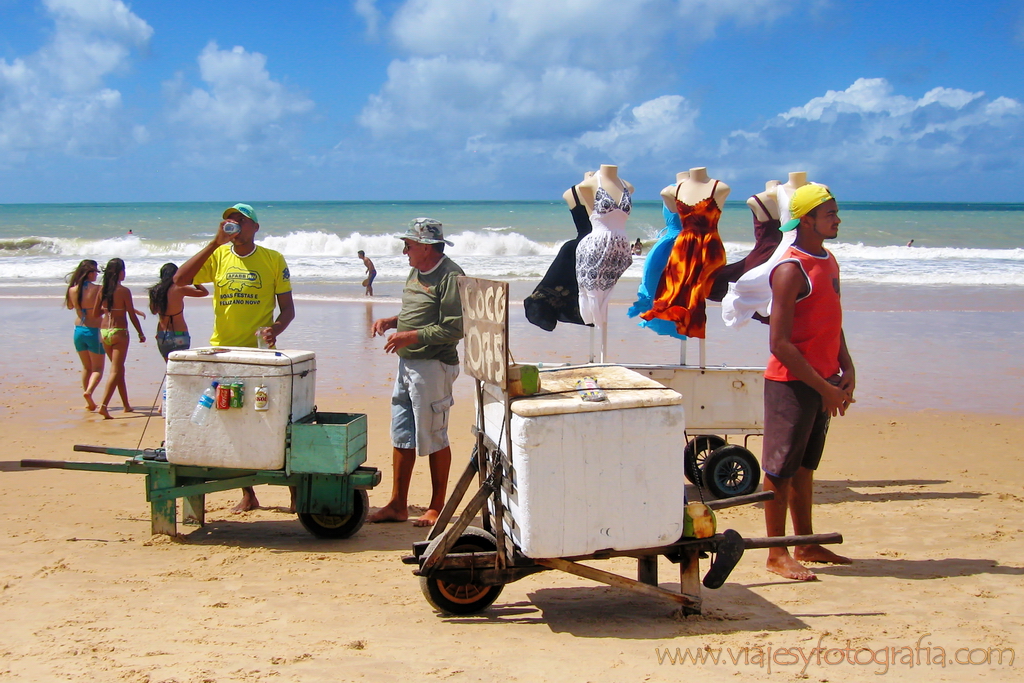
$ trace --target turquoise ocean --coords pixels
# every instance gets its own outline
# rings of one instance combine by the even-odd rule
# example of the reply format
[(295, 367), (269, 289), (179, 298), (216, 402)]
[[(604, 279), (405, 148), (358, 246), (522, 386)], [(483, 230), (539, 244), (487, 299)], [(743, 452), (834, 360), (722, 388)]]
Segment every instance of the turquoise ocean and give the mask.
[[(943, 410), (1024, 415), (1024, 240), (1024, 204), (943, 204), (842, 202), (840, 237), (829, 244), (842, 268), (845, 333), (858, 367), (858, 407), (887, 410)], [(315, 350), (320, 364), (318, 391), (361, 392), (387, 400), (394, 363), (367, 332), (374, 318), (397, 314), (401, 285), (409, 270), (396, 235), (417, 215), (441, 220), (455, 247), (446, 251), (472, 276), (511, 281), (511, 348), (519, 361), (586, 362), (591, 341), (590, 328), (561, 324), (550, 334), (525, 322), (521, 301), (543, 275), (562, 242), (576, 235), (566, 204), (558, 202), (253, 202), (262, 225), (256, 242), (283, 252), (290, 264), (298, 316), (286, 334), (287, 347)], [(61, 391), (76, 385), (77, 361), (71, 348), (72, 315), (61, 307), (65, 276), (84, 258), (124, 258), (128, 284), (143, 310), (146, 287), (155, 283), (161, 263), (184, 261), (209, 240), (227, 203), (152, 203), (132, 204), (0, 205), (0, 308), (8, 351), (0, 362), (0, 374), (17, 385), (41, 380)], [(679, 342), (638, 327), (624, 313), (634, 297), (644, 261), (639, 256), (617, 285), (610, 312), (608, 359), (615, 362), (678, 363), (683, 353)], [(705, 357), (709, 365), (760, 366), (767, 361), (767, 328), (754, 322), (736, 330), (724, 328), (717, 305), (710, 305)], [(719, 225), (730, 261), (741, 258), (753, 245), (751, 213), (743, 202), (728, 202)], [(148, 397), (159, 387), (163, 366), (152, 344), (133, 345), (129, 355), (129, 385)], [(652, 243), (663, 226), (660, 202), (636, 202), (627, 229), (630, 238)], [(213, 323), (209, 300), (192, 300), (187, 315), (196, 345), (202, 345)], [(374, 261), (379, 273), (372, 302), (362, 296), (364, 270), (355, 253), (362, 248)], [(697, 343), (691, 340), (686, 347), (688, 364), (698, 360)], [(39, 364), (39, 357), (60, 357), (59, 365)], [(461, 396), (471, 396), (469, 381), (461, 378)], [(144, 322), (149, 334), (156, 323), (151, 318)]]
[[(575, 234), (565, 203), (553, 202), (255, 202), (262, 227), (257, 242), (285, 253), (295, 282), (328, 285), (362, 280), (363, 269), (354, 254), (362, 248), (375, 262), (381, 280), (403, 279), (408, 269), (395, 236), (415, 216), (430, 216), (444, 222), (446, 234), (456, 245), (448, 252), (474, 276), (518, 280), (540, 279), (561, 243)], [(911, 204), (859, 202), (842, 204), (840, 238), (830, 246), (842, 265), (844, 282), (902, 285), (1024, 287), (1024, 204)], [(80, 259), (122, 257), (128, 265), (128, 284), (150, 283), (164, 261), (181, 262), (204, 245), (216, 228), (223, 205), (208, 203), (0, 205), (0, 287), (57, 286)], [(719, 225), (730, 261), (740, 258), (753, 246), (751, 213), (742, 202), (728, 202)], [(663, 225), (660, 202), (636, 202), (627, 228), (632, 239), (654, 240)], [(640, 278), (642, 259), (637, 259), (624, 279)]]

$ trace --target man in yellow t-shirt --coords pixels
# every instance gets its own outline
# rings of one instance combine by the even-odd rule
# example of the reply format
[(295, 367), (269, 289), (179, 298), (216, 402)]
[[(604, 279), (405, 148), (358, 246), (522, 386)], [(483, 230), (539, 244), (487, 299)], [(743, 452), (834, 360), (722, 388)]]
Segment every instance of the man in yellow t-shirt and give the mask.
[[(294, 318), (294, 312), (289, 271), (284, 258), (279, 252), (256, 245), (254, 239), (259, 227), (254, 209), (246, 204), (237, 204), (223, 211), (223, 220), (213, 240), (180, 267), (174, 278), (175, 283), (183, 285), (212, 283), (215, 319), (210, 344), (216, 346), (257, 347), (256, 332), (259, 328), (270, 328), (264, 337), (272, 345)], [(226, 233), (223, 228), (228, 222), (239, 225), (238, 233)], [(275, 302), (280, 311), (274, 320)]]
[[(175, 284), (184, 285), (213, 283), (214, 325), (210, 343), (215, 346), (256, 347), (256, 331), (265, 327), (263, 338), (271, 347), (295, 317), (288, 266), (279, 252), (254, 244), (259, 225), (255, 210), (248, 204), (237, 204), (223, 211), (222, 221), (213, 240), (180, 267), (174, 277)], [(257, 508), (259, 504), (252, 487), (243, 488), (243, 499), (232, 511), (241, 512)], [(231, 233), (224, 230), (226, 224), (238, 225), (238, 232)], [(273, 317), (276, 302), (279, 311), (277, 318)]]

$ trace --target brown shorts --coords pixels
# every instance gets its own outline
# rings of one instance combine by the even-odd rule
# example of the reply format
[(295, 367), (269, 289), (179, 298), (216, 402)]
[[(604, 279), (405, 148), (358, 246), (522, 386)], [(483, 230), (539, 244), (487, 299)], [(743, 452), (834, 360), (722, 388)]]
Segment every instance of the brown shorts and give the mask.
[(791, 478), (801, 466), (811, 470), (817, 469), (823, 450), (831, 416), (823, 410), (821, 396), (817, 391), (800, 381), (784, 382), (764, 379), (764, 432), (762, 452), (762, 469), (766, 473), (779, 478)]

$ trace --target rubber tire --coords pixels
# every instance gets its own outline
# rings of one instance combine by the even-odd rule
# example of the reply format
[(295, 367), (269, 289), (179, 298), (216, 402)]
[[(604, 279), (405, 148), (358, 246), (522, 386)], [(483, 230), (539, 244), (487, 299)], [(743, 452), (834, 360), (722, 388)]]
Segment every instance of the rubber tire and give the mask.
[(702, 469), (710, 453), (716, 449), (726, 445), (726, 441), (720, 437), (713, 435), (698, 435), (689, 441), (684, 448), (684, 472), (686, 479), (696, 486), (704, 486)]
[(369, 507), (367, 491), (360, 489), (354, 489), (352, 513), (344, 516), (322, 515), (310, 513), (298, 513), (299, 520), (303, 527), (315, 537), (325, 539), (343, 539), (348, 538), (357, 532), (363, 525), (367, 517)]
[(729, 498), (753, 493), (760, 482), (761, 474), (759, 463), (753, 454), (742, 446), (731, 444), (727, 444), (716, 449), (708, 456), (703, 469), (707, 490), (717, 498)]
[[(457, 584), (444, 582), (440, 579), (432, 577), (420, 577), (420, 588), (427, 602), (436, 610), (446, 615), (468, 615), (481, 612), (491, 605), (502, 592), (504, 585)], [(497, 549), (495, 537), (485, 530), (475, 527), (468, 527), (449, 552), (490, 552)], [(424, 557), (428, 556), (442, 541), (447, 531), (432, 540), (424, 553)]]

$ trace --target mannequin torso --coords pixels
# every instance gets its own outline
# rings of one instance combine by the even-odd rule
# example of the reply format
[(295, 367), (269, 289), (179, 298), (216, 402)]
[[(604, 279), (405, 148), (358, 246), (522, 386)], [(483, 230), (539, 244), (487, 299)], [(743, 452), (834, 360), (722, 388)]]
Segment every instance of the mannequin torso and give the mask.
[(621, 203), (624, 186), (632, 194), (634, 190), (633, 186), (619, 178), (617, 166), (611, 165), (601, 165), (598, 171), (577, 186), (577, 191), (581, 199), (592, 214), (594, 210), (596, 194), (599, 187), (606, 191), (616, 204)]
[(674, 196), (676, 186), (681, 182), (689, 178), (689, 171), (681, 171), (676, 174), (676, 183), (666, 187), (660, 193), (663, 199), (664, 206), (673, 213), (676, 213), (676, 206)]
[[(576, 197), (579, 193), (579, 185), (567, 189), (562, 195), (570, 209), (576, 208), (577, 204)], [(584, 181), (585, 181), (593, 176), (595, 172), (591, 171), (587, 171), (584, 175)], [(575, 188), (577, 191), (576, 195), (572, 192)]]
[(776, 180), (771, 180), (766, 182), (766, 190), (755, 195), (748, 199), (746, 203), (752, 211), (757, 219), (762, 222), (779, 218), (779, 208), (777, 200), (777, 188), (781, 183)]
[(790, 200), (794, 192), (801, 186), (808, 184), (807, 176), (807, 172), (790, 172), (787, 182), (776, 187), (776, 196), (780, 222), (784, 223), (790, 220), (791, 216), (790, 209)]
[(713, 191), (716, 203), (722, 207), (730, 192), (729, 186), (708, 176), (706, 167), (698, 167), (690, 169), (686, 178), (666, 188), (662, 192), (662, 197), (665, 204), (670, 210), (677, 213), (677, 200), (688, 205), (692, 206), (703, 200), (708, 199)]

